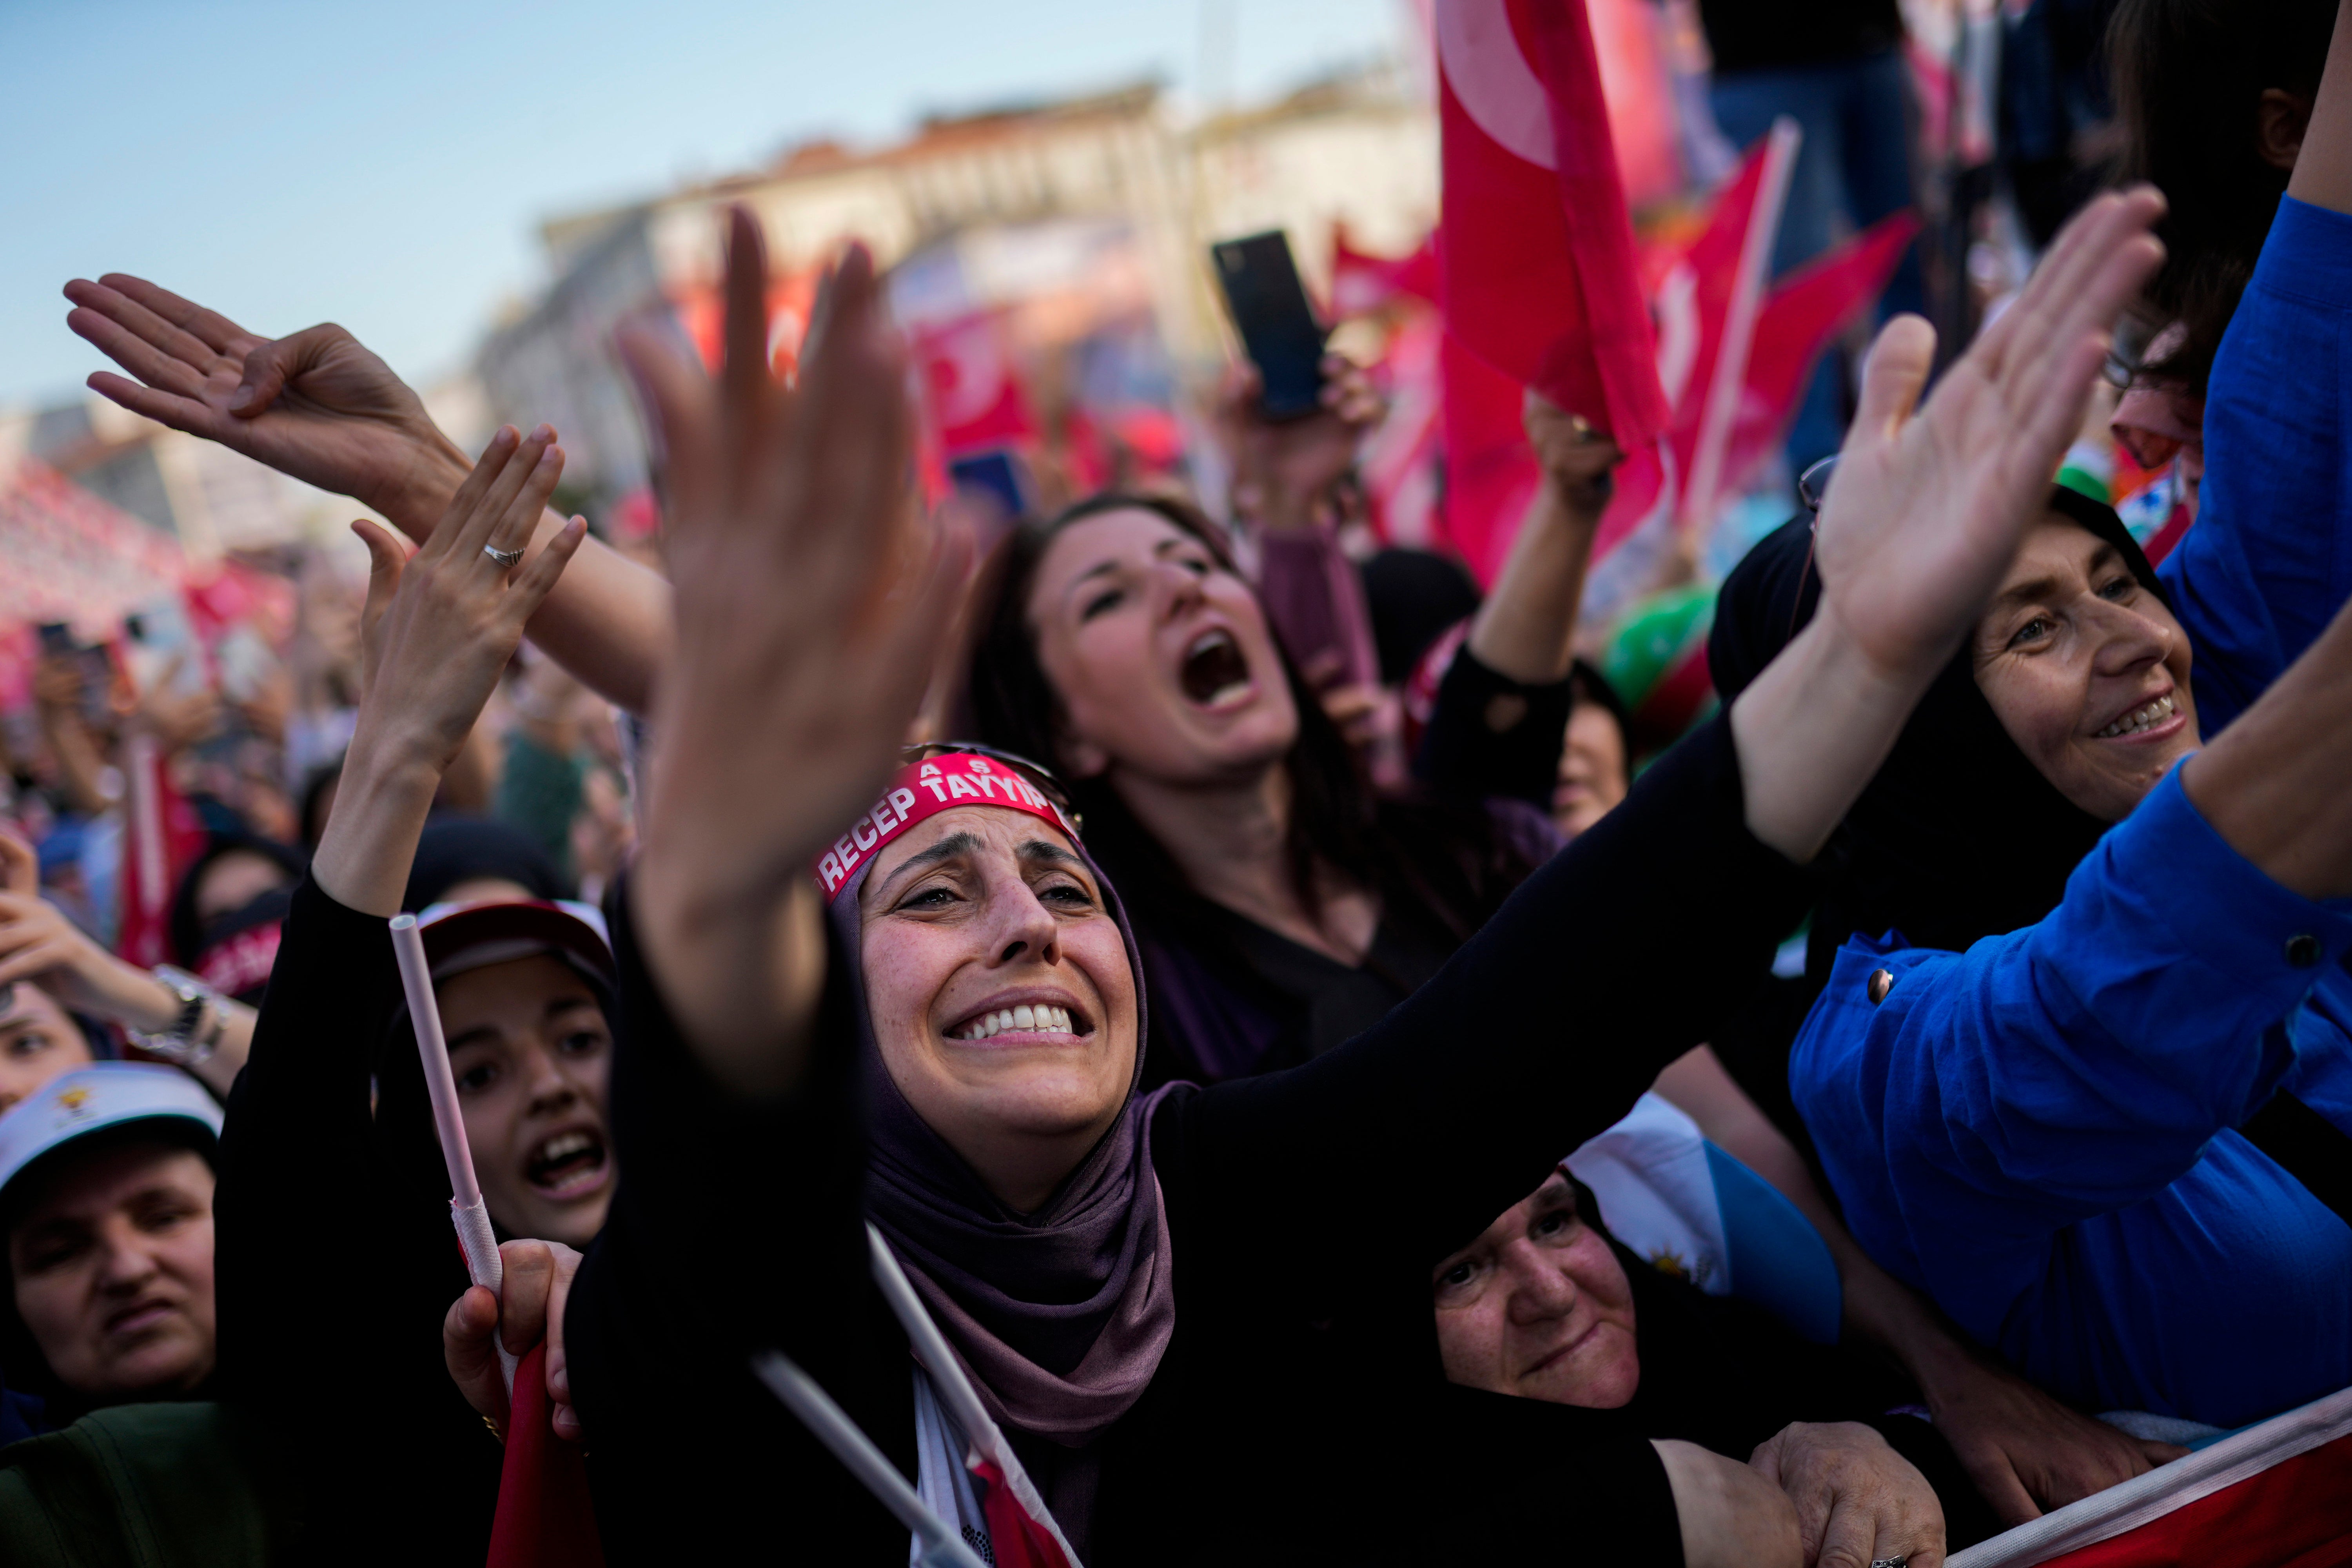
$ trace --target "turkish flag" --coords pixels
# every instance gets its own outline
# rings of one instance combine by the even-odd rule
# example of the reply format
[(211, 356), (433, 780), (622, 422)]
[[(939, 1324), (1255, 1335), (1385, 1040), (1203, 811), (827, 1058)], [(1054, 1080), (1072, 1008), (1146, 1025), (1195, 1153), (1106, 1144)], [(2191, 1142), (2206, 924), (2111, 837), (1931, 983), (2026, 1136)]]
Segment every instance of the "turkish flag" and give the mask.
[(1037, 430), (1017, 378), (997, 312), (981, 311), (945, 322), (918, 327), (912, 338), (922, 380), (925, 406), (940, 450), (950, 461), (973, 452), (999, 448), (1034, 438)]
[(1802, 135), (1793, 121), (1785, 117), (1754, 147), (1714, 198), (1706, 228), (1656, 286), (1660, 380), (1673, 409), (1665, 435), (1684, 489), (1678, 504), (1685, 527), (1703, 527), (1713, 521), (1717, 500), (1735, 488), (1727, 480), (1725, 456), (1744, 392), (1788, 181)]
[(1487, 365), (1608, 432), (1628, 450), (1646, 444), (1666, 423), (1667, 407), (1657, 380), (1653, 341), (1591, 32), (1582, 0), (1437, 0), (1433, 16), (1440, 64), (1443, 195), (1439, 245), (1442, 302), (1450, 333)]
[(1782, 280), (1770, 292), (1757, 321), (1746, 376), (1744, 395), (1733, 419), (1722, 467), (1724, 493), (1734, 493), (1785, 437), (1817, 360), (1846, 325), (1875, 302), (1921, 226), (1917, 216), (1907, 211), (1890, 216)]
[(1440, 501), (1443, 330), (1433, 312), (1421, 309), (1397, 329), (1382, 360), (1375, 369), (1388, 395), (1388, 414), (1366, 442), (1360, 466), (1374, 532), (1383, 544), (1429, 549), (1443, 538)]
[(168, 962), (194, 963), (197, 955), (173, 952), (169, 942), (170, 910), (180, 874), (205, 848), (208, 836), (194, 808), (173, 786), (163, 752), (150, 734), (134, 729), (122, 746), (126, 784), (116, 954), (140, 969)]
[(560, 1438), (551, 1428), (552, 1405), (544, 1390), (546, 1345), (543, 1341), (527, 1352), (518, 1367), (487, 1568), (602, 1568), (604, 1559), (580, 1446)]
[(1400, 298), (1412, 298), (1434, 303), (1438, 300), (1438, 266), (1434, 234), (1425, 238), (1413, 251), (1402, 258), (1383, 258), (1354, 247), (1344, 224), (1334, 224), (1330, 313), (1332, 320), (1344, 320), (1370, 313)]

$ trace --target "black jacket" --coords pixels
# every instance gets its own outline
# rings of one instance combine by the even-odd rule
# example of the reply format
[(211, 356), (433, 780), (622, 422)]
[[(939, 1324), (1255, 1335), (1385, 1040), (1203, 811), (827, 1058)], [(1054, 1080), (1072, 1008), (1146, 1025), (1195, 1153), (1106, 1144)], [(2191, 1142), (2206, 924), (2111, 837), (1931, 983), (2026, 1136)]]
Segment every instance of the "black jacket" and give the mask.
[[(1664, 1472), (1643, 1436), (1593, 1432), (1588, 1413), (1452, 1387), (1440, 1372), (1430, 1289), (1433, 1266), (1536, 1187), (1566, 1152), (1623, 1115), (1662, 1067), (1704, 1038), (1754, 983), (1808, 902), (1805, 876), (1748, 836), (1729, 731), (1717, 721), (1652, 768), (1623, 806), (1537, 872), (1433, 979), (1357, 1039), (1292, 1070), (1169, 1095), (1156, 1111), (1151, 1150), (1166, 1204), (1178, 1308), (1175, 1333), (1152, 1386), (1100, 1442), (1100, 1484), (1084, 1551), (1089, 1563), (1475, 1562), (1556, 1558), (1677, 1563), (1680, 1539)], [(904, 1564), (908, 1537), (747, 1373), (748, 1353), (773, 1345), (806, 1367), (910, 1477), (914, 1472), (912, 1394), (906, 1341), (869, 1281), (861, 1213), (863, 1142), (843, 984), (832, 985), (812, 1067), (791, 1093), (764, 1103), (728, 1096), (700, 1072), (655, 992), (625, 918), (616, 928), (625, 995), (614, 1100), (622, 1181), (610, 1218), (573, 1288), (567, 1321), (572, 1376), (609, 1558), (615, 1563), (715, 1560), (751, 1546), (836, 1563)]]
[(502, 1457), (501, 1447), (456, 1389), (442, 1357), (441, 1321), (469, 1283), (449, 1216), (449, 1185), (430, 1124), (382, 1126), (372, 1114), (372, 1083), (400, 990), (385, 921), (342, 907), (306, 878), (296, 891), (247, 1063), (231, 1091), (222, 1136), (215, 1201), (215, 1283), (222, 1387), (278, 1444), (303, 1515), (302, 1558), (318, 1563), (479, 1563), (488, 1546)]

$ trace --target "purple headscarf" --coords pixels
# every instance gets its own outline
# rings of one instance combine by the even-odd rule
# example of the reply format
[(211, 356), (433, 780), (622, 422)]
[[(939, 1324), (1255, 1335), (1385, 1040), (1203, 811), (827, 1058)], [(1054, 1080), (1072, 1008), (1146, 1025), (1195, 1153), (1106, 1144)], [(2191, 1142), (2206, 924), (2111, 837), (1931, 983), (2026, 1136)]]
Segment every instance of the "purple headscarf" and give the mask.
[[(1175, 1327), (1171, 1264), (1163, 1200), (1150, 1153), (1150, 1117), (1161, 1092), (1139, 1097), (1145, 1017), (1142, 973), (1131, 928), (1114, 889), (1073, 837), (1120, 931), (1137, 995), (1136, 1057), (1127, 1099), (1114, 1124), (1039, 1210), (1024, 1215), (1008, 1208), (906, 1100), (882, 1061), (857, 967), (857, 1009), (870, 1131), (866, 1207), (1000, 1424), (1076, 1448), (1089, 1444), (1130, 1408), (1154, 1376)], [(839, 885), (830, 910), (850, 952), (861, 952), (860, 889), (877, 858), (870, 852)]]

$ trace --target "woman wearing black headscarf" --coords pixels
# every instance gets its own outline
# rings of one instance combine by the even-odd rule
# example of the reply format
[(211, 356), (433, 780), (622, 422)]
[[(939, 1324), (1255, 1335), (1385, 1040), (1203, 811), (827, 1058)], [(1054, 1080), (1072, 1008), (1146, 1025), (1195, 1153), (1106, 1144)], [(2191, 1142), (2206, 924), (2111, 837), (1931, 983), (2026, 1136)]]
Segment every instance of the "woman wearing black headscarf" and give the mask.
[[(1794, 1044), (1790, 1083), (1856, 1237), (1875, 1259), (2038, 1383), (2093, 1409), (2128, 1408), (2225, 1426), (2253, 1419), (2352, 1383), (2352, 1245), (2342, 1173), (2352, 1168), (2352, 980), (2329, 959), (2352, 931), (2323, 900), (2339, 892), (2326, 861), (2267, 859), (2237, 816), (2242, 756), (2274, 781), (2295, 780), (2301, 735), (2328, 732), (2326, 707), (2286, 721), (2283, 689), (2325, 684), (2333, 631), (2192, 769), (2176, 766), (2200, 744), (2190, 662), (2195, 599), (2182, 612), (2111, 510), (2061, 487), (1965, 647), (1941, 675), (1834, 841), (1808, 964), (1821, 994)], [(1811, 612), (1823, 587), (1801, 520), (1768, 540), (1727, 583), (1716, 629), (1718, 678), (1731, 694)], [(2275, 784), (2267, 813), (2319, 822), (2321, 800)]]
[[(1625, 805), (1548, 865), (1433, 979), (1362, 1037), (1286, 1074), (1137, 1096), (1142, 989), (1116, 900), (1048, 806), (984, 798), (975, 760), (891, 779), (886, 769), (930, 669), (963, 563), (906, 525), (904, 368), (881, 334), (871, 263), (852, 252), (791, 392), (768, 377), (758, 233), (740, 212), (729, 250), (727, 365), (719, 387), (646, 337), (624, 339), (671, 453), (679, 644), (663, 681), (646, 852), (617, 926), (625, 1017), (615, 1130), (632, 1173), (569, 1298), (571, 1376), (610, 1553), (632, 1561), (709, 1555), (755, 1532), (822, 1544), (833, 1561), (903, 1561), (908, 1539), (749, 1378), (744, 1358), (769, 1345), (792, 1354), (910, 1473), (926, 1418), (900, 1329), (870, 1286), (863, 1215), (873, 1215), (1078, 1549), (1096, 1561), (1460, 1558), (1560, 1547), (1563, 1517), (1617, 1529), (1621, 1551), (1717, 1560), (1798, 1561), (1794, 1519), (1745, 1468), (1675, 1442), (1574, 1445), (1539, 1403), (1490, 1400), (1443, 1382), (1426, 1296), (1430, 1267), (1538, 1182), (1567, 1144), (1609, 1123), (1741, 993), (1807, 895), (1800, 870), (1868, 773), (2004, 560), (2039, 489), (2015, 478), (2056, 462), (2105, 343), (2097, 326), (2155, 262), (2152, 195), (2096, 203), (2041, 279), (1911, 422), (1933, 335), (1909, 321), (1882, 340), (1849, 461), (1851, 503), (1824, 528), (1843, 578), (1826, 613), (1728, 713), (1649, 772)], [(1603, 1052), (1562, 1042), (1561, 992), (1577, 996)], [(1697, 908), (1710, 925), (1696, 953), (1661, 940)]]

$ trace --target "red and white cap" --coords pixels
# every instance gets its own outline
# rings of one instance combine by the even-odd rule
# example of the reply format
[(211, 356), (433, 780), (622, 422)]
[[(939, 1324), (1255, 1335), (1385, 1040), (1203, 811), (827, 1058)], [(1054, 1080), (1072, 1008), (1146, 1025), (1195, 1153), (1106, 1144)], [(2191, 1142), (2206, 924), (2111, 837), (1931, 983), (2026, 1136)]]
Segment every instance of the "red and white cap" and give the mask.
[(475, 902), (435, 904), (419, 912), (417, 922), (433, 979), (436, 984), (462, 972), (542, 953), (564, 960), (611, 992), (616, 985), (616, 968), (602, 912), (593, 906), (572, 900), (493, 900)]
[(929, 816), (965, 805), (988, 805), (1027, 813), (1059, 829), (1076, 844), (1080, 835), (1074, 820), (1011, 763), (974, 752), (946, 752), (902, 766), (874, 806), (819, 858), (814, 870), (820, 888), (830, 902), (855, 880), (856, 874), (886, 844)]

